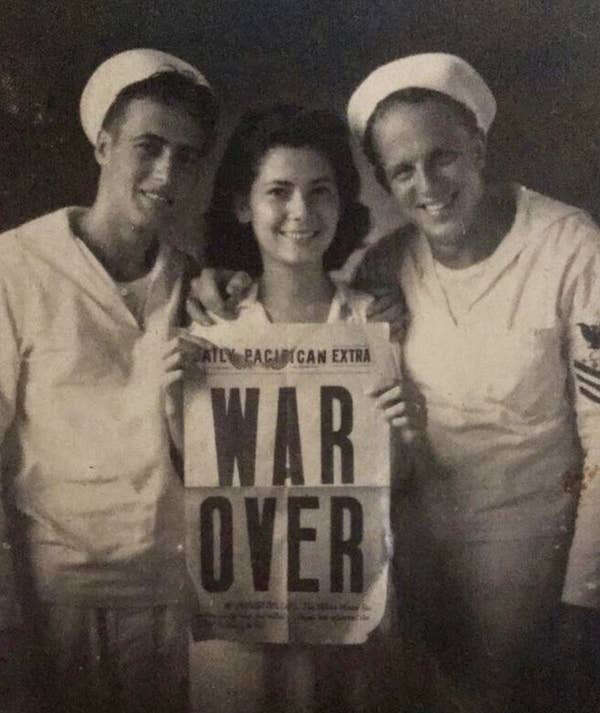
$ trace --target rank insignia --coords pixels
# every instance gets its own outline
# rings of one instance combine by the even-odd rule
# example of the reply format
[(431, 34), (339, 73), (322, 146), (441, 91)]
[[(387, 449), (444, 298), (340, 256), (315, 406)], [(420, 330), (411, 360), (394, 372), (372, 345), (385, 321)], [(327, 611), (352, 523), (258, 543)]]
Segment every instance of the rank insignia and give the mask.
[(577, 323), (581, 331), (582, 335), (586, 341), (590, 349), (600, 349), (600, 325), (591, 325), (583, 323)]
[(578, 360), (574, 360), (574, 374), (577, 381), (578, 389), (580, 394), (589, 400), (594, 402), (600, 404), (600, 371)]

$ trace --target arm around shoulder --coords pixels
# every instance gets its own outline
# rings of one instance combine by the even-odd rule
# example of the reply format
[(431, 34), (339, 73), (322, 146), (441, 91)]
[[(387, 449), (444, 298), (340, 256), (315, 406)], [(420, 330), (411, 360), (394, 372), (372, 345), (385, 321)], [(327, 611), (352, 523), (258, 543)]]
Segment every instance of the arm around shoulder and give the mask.
[(411, 233), (411, 228), (404, 227), (384, 236), (366, 250), (354, 273), (351, 283), (353, 288), (372, 293), (382, 288), (398, 285), (398, 278), (404, 252), (406, 239)]

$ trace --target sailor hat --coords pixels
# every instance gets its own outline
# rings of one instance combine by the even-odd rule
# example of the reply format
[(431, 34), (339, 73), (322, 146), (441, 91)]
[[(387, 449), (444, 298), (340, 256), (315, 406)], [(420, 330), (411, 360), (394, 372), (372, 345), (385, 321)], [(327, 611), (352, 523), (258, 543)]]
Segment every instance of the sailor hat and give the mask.
[(423, 53), (395, 60), (376, 69), (360, 84), (353, 94), (348, 105), (348, 122), (353, 132), (360, 138), (364, 135), (369, 119), (380, 102), (391, 94), (402, 89), (417, 88), (429, 89), (445, 94), (470, 109), (475, 116), (479, 127), (484, 133), (488, 131), (494, 119), (496, 111), (496, 102), (492, 93), (483, 79), (467, 62), (456, 56), (444, 53)]
[(90, 77), (83, 91), (80, 102), (80, 118), (85, 133), (90, 142), (95, 145), (106, 114), (119, 93), (128, 86), (148, 78), (155, 74), (166, 71), (178, 72), (189, 77), (199, 85), (212, 89), (205, 77), (193, 66), (168, 53), (151, 49), (133, 49), (116, 54), (101, 64)]

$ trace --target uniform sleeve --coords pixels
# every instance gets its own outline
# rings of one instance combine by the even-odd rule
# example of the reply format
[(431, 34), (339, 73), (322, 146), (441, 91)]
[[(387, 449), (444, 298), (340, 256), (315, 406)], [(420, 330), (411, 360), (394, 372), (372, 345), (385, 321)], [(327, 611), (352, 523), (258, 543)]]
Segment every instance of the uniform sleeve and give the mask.
[[(5, 279), (7, 267), (0, 263), (0, 437), (0, 444), (4, 443), (6, 434), (12, 423), (15, 414), (17, 390), (20, 368), (20, 342), (18, 334), (19, 304), (11, 295)], [(18, 608), (15, 588), (13, 556), (10, 533), (10, 524), (6, 506), (6, 478), (9, 464), (3, 462), (4, 447), (0, 446), (0, 466), (2, 470), (2, 497), (0, 503), (0, 631), (18, 626)]]
[(571, 277), (565, 280), (564, 318), (566, 323), (568, 355), (578, 432), (584, 455), (583, 471), (580, 484), (580, 495), (574, 532), (563, 593), (563, 600), (569, 604), (592, 608), (600, 608), (600, 231), (590, 224), (588, 239), (580, 247), (572, 262)]
[(353, 288), (370, 292), (386, 286), (396, 286), (398, 282), (398, 277), (403, 255), (405, 238), (408, 234), (407, 229), (401, 229), (390, 234), (384, 236), (364, 252), (360, 261), (354, 270), (350, 283)]

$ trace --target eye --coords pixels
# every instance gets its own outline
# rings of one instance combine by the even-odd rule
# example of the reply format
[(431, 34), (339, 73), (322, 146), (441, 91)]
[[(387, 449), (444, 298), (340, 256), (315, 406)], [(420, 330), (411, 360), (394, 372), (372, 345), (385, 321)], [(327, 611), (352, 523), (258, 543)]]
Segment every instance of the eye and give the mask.
[(334, 189), (327, 184), (319, 184), (313, 188), (312, 192), (315, 197), (326, 197), (334, 195)]
[(287, 197), (288, 193), (288, 189), (282, 186), (271, 186), (267, 191), (267, 195), (271, 196), (275, 198), (283, 198)]
[(144, 139), (139, 141), (135, 143), (135, 148), (138, 153), (143, 157), (155, 157), (159, 155), (162, 147), (159, 143), (148, 139)]
[(459, 152), (452, 150), (446, 150), (440, 152), (435, 158), (435, 162), (437, 165), (442, 167), (450, 165), (456, 161), (460, 156)]
[(406, 165), (402, 165), (397, 167), (392, 171), (391, 176), (391, 180), (395, 182), (401, 182), (408, 181), (412, 176), (414, 172), (413, 167)]
[(191, 148), (185, 148), (178, 151), (176, 155), (177, 161), (182, 167), (193, 167), (197, 165), (201, 160), (201, 155), (199, 151), (195, 149)]

